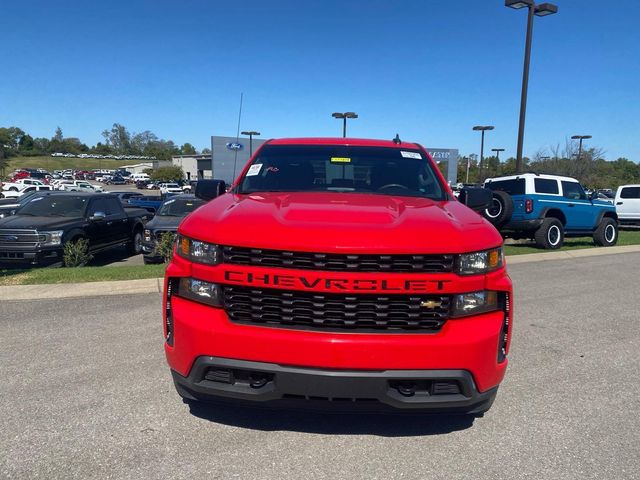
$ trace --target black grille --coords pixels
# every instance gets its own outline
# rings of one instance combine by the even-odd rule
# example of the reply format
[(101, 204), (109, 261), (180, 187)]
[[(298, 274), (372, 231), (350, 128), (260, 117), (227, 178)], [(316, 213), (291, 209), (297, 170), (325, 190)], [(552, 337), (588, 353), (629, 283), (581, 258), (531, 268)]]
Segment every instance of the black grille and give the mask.
[(440, 273), (453, 271), (454, 256), (445, 254), (431, 255), (389, 255), (367, 254), (335, 254), (257, 249), (231, 246), (224, 246), (223, 251), (223, 262), (232, 264), (317, 270), (365, 272), (405, 272)]
[(35, 230), (18, 229), (14, 230), (4, 229), (0, 231), (0, 244), (5, 245), (24, 247), (33, 246), (46, 240), (45, 235), (40, 234)]
[(224, 307), (231, 321), (238, 323), (260, 325), (285, 328), (298, 328), (325, 331), (343, 331), (347, 330), (385, 332), (434, 332), (440, 330), (449, 315), (450, 299), (446, 296), (387, 295), (368, 295), (334, 294), (224, 286), (223, 291)]

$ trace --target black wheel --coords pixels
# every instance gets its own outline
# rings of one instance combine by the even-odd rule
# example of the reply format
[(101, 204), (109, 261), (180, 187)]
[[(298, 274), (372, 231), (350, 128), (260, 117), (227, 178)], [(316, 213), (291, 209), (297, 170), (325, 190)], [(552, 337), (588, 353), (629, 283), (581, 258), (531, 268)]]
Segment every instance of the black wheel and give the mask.
[(557, 249), (562, 247), (564, 239), (564, 228), (561, 222), (555, 218), (545, 218), (542, 224), (535, 233), (535, 241), (538, 247), (546, 249)]
[(593, 234), (594, 243), (599, 246), (606, 246), (604, 247), (614, 246), (618, 240), (618, 224), (612, 217), (604, 217)]
[(499, 228), (504, 225), (510, 220), (513, 213), (513, 200), (510, 195), (505, 192), (499, 191), (492, 191), (492, 201), (491, 206), (482, 212), (484, 217), (497, 228)]
[(133, 240), (127, 244), (127, 252), (130, 256), (139, 255), (142, 251), (142, 231), (138, 229), (134, 233)]

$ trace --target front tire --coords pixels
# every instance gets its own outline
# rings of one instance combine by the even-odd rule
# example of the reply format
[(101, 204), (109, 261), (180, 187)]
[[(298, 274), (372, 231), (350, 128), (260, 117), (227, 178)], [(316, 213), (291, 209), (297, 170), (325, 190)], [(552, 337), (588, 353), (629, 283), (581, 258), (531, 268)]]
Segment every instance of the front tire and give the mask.
[(132, 241), (127, 244), (127, 253), (131, 256), (137, 255), (142, 253), (142, 231), (139, 229), (134, 232)]
[(594, 243), (598, 246), (610, 247), (616, 245), (618, 238), (618, 224), (612, 217), (604, 217), (593, 234)]
[(534, 239), (539, 248), (550, 249), (558, 249), (562, 247), (564, 240), (564, 228), (561, 222), (555, 218), (545, 218), (542, 224), (535, 233)]

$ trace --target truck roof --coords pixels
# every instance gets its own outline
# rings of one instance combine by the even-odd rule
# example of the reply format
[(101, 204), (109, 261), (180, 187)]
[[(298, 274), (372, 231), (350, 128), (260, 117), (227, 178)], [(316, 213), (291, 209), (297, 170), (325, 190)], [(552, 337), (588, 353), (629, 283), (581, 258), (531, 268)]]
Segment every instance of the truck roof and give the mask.
[(401, 149), (412, 148), (420, 148), (418, 144), (409, 142), (396, 143), (392, 140), (369, 139), (355, 138), (329, 137), (304, 137), (302, 138), (281, 138), (268, 140), (266, 143), (273, 145), (327, 145), (350, 146), (359, 146), (384, 147)]
[(555, 175), (546, 174), (526, 173), (521, 174), (489, 178), (486, 179), (485, 182), (496, 181), (511, 180), (519, 178), (525, 178), (529, 177), (547, 179), (551, 179), (563, 181), (578, 182), (578, 180), (574, 178), (570, 177)]

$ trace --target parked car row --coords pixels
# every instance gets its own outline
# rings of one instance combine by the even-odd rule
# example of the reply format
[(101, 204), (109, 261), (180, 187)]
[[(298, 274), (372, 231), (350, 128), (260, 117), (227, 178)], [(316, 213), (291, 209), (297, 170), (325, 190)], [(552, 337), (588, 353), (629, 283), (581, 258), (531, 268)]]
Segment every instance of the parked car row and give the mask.
[(124, 207), (116, 195), (101, 193), (57, 192), (38, 193), (16, 208), (14, 214), (0, 219), (0, 264), (11, 266), (45, 266), (53, 264), (62, 264), (65, 245), (84, 239), (88, 242), (89, 252), (95, 253), (118, 246), (126, 246), (130, 255), (141, 253), (144, 226), (152, 215), (144, 209)]
[(114, 155), (110, 154), (106, 155), (87, 153), (76, 154), (74, 153), (68, 153), (56, 152), (51, 154), (52, 157), (82, 158), (106, 159), (127, 160), (154, 160), (157, 158), (154, 156), (130, 155)]
[(46, 191), (30, 191), (19, 197), (0, 200), (0, 266), (44, 266), (62, 263), (65, 243), (76, 242), (81, 238), (88, 240), (90, 253), (94, 253), (115, 247), (125, 245), (130, 255), (144, 253), (144, 263), (161, 263), (165, 259), (155, 250), (164, 233), (175, 233), (183, 218), (204, 203), (189, 194), (173, 195), (169, 193), (156, 197), (148, 197), (136, 192), (86, 192), (62, 190), (54, 190), (51, 186), (29, 185), (28, 188), (48, 187)]

